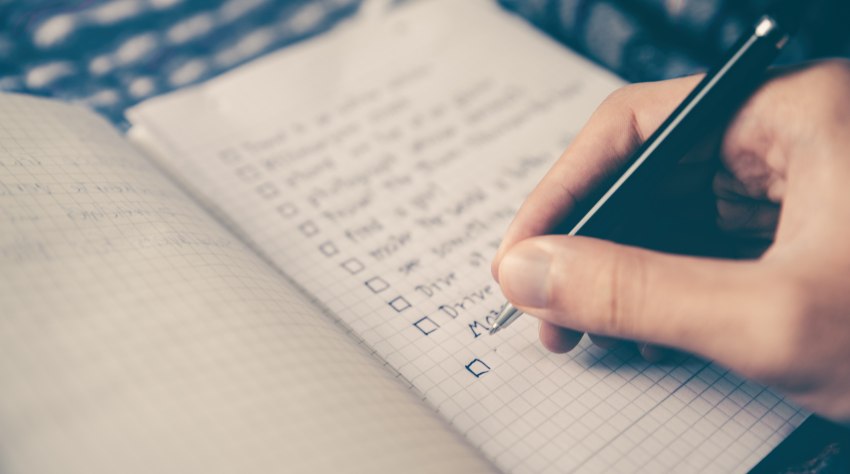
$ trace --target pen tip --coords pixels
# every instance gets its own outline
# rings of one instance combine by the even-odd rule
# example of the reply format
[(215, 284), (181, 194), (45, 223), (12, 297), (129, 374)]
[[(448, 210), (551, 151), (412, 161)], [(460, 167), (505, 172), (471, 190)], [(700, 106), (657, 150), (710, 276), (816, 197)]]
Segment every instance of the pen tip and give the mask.
[(495, 335), (499, 330), (501, 326), (497, 324), (496, 323), (489, 331), (489, 335)]

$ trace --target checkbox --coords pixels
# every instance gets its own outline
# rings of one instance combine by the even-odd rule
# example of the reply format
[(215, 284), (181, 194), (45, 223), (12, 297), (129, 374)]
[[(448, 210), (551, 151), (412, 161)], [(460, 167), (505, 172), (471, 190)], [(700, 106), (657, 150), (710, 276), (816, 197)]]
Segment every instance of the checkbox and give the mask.
[(339, 250), (333, 242), (328, 241), (323, 243), (319, 246), (319, 250), (327, 257), (331, 257), (339, 253)]
[(354, 275), (359, 273), (366, 268), (365, 267), (362, 262), (355, 258), (350, 258), (352, 259), (347, 260), (340, 265), (350, 273), (350, 274)]
[(254, 181), (260, 177), (260, 171), (255, 167), (250, 165), (246, 165), (238, 168), (237, 167), (236, 174), (242, 181), (246, 182), (250, 182)]
[(435, 322), (426, 316), (415, 322), (414, 326), (426, 336), (432, 333), (437, 330), (440, 326)]
[(280, 194), (279, 189), (272, 183), (264, 183), (256, 188), (257, 194), (265, 199), (272, 199), (276, 197)]
[(389, 288), (390, 284), (380, 277), (374, 277), (364, 282), (364, 284), (374, 293), (379, 293)]
[(470, 363), (465, 366), (466, 370), (468, 371), (477, 378), (478, 378), (487, 373), (491, 370), (490, 366), (484, 362), (477, 358), (474, 358)]
[(290, 218), (298, 214), (298, 210), (296, 206), (291, 203), (285, 203), (277, 206), (277, 211), (281, 216), (286, 218)]
[(403, 296), (399, 296), (388, 302), (389, 305), (397, 312), (401, 312), (411, 307), (411, 305)]
[(314, 236), (320, 232), (318, 228), (313, 221), (306, 221), (299, 225), (299, 229), (305, 237), (310, 237)]
[(231, 149), (225, 149), (220, 152), (219, 155), (220, 160), (223, 162), (232, 164), (241, 161), (241, 157), (239, 153), (235, 150)]

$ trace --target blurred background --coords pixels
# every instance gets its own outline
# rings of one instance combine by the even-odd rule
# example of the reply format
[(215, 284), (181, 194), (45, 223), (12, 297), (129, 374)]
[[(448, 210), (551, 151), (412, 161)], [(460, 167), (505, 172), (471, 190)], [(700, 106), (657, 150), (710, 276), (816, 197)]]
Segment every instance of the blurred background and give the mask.
[[(124, 110), (140, 100), (210, 78), (263, 54), (328, 30), (340, 21), (363, 12), (390, 9), (406, 0), (0, 0), (0, 89), (60, 98), (92, 107), (120, 126)], [(720, 55), (763, 10), (767, 0), (493, 0), (530, 22), (549, 35), (630, 81), (651, 81), (698, 72), (717, 61)], [(786, 50), (780, 61), (790, 63), (823, 56), (850, 56), (850, 3), (846, 0), (815, 0), (804, 30)]]

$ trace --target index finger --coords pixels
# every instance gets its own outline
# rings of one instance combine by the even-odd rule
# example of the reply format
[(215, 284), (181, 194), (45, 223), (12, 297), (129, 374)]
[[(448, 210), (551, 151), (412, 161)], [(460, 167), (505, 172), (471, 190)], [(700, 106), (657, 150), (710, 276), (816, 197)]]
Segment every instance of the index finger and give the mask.
[(622, 88), (612, 94), (602, 103), (576, 138), (528, 197), (507, 229), (491, 266), (492, 275), (498, 282), (498, 267), (505, 252), (518, 242), (531, 237), (545, 234), (563, 220), (595, 187), (618, 169), (634, 150), (640, 146), (699, 82), (703, 76), (693, 76), (661, 82), (631, 85)]

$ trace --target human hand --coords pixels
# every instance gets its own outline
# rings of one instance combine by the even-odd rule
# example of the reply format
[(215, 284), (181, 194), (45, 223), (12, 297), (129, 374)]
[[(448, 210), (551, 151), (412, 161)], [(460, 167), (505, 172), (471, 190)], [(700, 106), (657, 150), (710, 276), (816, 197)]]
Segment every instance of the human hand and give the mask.
[(575, 347), (584, 331), (607, 338), (631, 340), (687, 351), (713, 360), (746, 377), (775, 387), (804, 407), (839, 421), (850, 422), (850, 62), (828, 61), (778, 73), (747, 102), (715, 142), (697, 148), (661, 188), (676, 201), (704, 192), (716, 202), (716, 212), (690, 216), (706, 218), (744, 247), (760, 242), (765, 244), (757, 259), (745, 260), (674, 255), (587, 238), (545, 234), (649, 136), (696, 85), (700, 77), (628, 86), (614, 93), (600, 106), (580, 134), (526, 200), (509, 228), (493, 262), (493, 273), (508, 300), (522, 311), (541, 319), (540, 340), (552, 351), (565, 352)]

